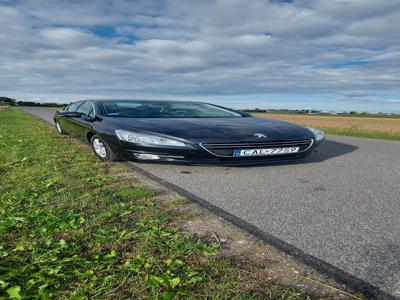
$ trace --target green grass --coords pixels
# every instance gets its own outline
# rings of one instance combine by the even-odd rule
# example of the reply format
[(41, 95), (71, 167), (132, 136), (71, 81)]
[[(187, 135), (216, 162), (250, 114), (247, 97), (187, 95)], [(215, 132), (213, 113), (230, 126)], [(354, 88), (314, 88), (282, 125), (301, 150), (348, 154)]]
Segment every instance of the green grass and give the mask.
[(89, 148), (65, 136), (60, 136), (45, 123), (32, 116), (18, 110), (9, 108), (0, 112), (0, 299), (47, 299), (51, 298), (76, 299), (119, 299), (124, 298), (147, 299), (176, 299), (180, 298), (197, 299), (301, 299), (306, 298), (290, 289), (261, 280), (254, 279), (250, 274), (260, 272), (257, 268), (248, 266), (245, 273), (240, 263), (221, 256), (219, 244), (207, 242), (179, 231), (172, 226), (179, 217), (161, 202), (154, 199), (155, 191), (136, 187), (133, 182), (120, 174), (130, 171), (126, 165), (119, 163), (103, 163), (93, 156)]
[(337, 135), (350, 136), (367, 138), (376, 139), (382, 139), (389, 140), (400, 141), (400, 135), (387, 133), (383, 132), (379, 132), (360, 130), (347, 130), (331, 128), (327, 128), (321, 127), (320, 129), (322, 130), (327, 134)]

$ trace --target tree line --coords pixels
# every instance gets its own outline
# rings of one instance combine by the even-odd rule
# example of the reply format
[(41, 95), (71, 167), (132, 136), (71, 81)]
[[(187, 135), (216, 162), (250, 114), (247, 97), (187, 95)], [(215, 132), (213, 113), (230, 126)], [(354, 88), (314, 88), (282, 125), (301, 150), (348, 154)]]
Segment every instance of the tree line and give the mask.
[(0, 97), (0, 104), (4, 104), (12, 106), (30, 106), (49, 107), (60, 107), (68, 105), (66, 104), (52, 102), (42, 103), (31, 101), (23, 101), (17, 100), (7, 97)]

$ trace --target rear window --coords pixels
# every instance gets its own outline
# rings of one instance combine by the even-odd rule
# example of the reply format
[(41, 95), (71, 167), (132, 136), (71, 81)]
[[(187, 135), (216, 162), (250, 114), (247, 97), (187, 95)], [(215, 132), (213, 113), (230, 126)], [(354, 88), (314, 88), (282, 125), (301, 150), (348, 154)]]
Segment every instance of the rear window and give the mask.
[(69, 105), (66, 109), (68, 111), (75, 112), (83, 102), (75, 102), (77, 103), (73, 103)]
[(91, 116), (90, 115), (93, 111), (93, 106), (91, 102), (84, 102), (77, 110), (77, 112), (79, 112), (87, 116)]

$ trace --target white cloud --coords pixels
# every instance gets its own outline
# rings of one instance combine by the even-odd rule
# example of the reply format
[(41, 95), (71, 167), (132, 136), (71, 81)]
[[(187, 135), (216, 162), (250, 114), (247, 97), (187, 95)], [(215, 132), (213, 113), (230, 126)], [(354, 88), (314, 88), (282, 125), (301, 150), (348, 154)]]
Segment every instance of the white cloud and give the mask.
[(375, 94), (386, 94), (385, 99), (371, 95), (377, 102), (387, 105), (387, 95), (394, 101), (400, 99), (399, 33), (394, 28), (400, 15), (400, 2), (396, 0), (324, 0), (320, 1), (302, 0), (291, 3), (259, 0), (172, 1), (67, 1), (24, 0), (0, 6), (0, 19), (2, 23), (0, 43), (8, 47), (0, 47), (0, 90), (12, 94), (27, 90), (31, 95), (48, 95), (55, 99), (59, 95), (79, 95), (133, 97), (137, 95), (183, 97), (219, 97), (223, 95), (239, 95), (249, 102), (258, 94), (269, 95), (273, 93), (287, 94), (288, 99), (300, 93), (312, 95), (328, 93), (357, 106), (362, 102), (353, 97), (343, 97), (348, 91)]
[(93, 45), (100, 44), (101, 40), (94, 35), (84, 31), (70, 28), (47, 28), (40, 31), (40, 35), (43, 39), (43, 44), (47, 43), (53, 46), (64, 49), (69, 48), (80, 48)]

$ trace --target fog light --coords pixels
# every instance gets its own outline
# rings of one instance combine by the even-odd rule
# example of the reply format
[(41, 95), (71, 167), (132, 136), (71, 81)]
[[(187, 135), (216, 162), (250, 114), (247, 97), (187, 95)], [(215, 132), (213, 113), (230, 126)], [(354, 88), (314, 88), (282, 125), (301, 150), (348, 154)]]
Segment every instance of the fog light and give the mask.
[(153, 154), (146, 154), (136, 153), (134, 154), (137, 158), (145, 160), (157, 160), (161, 158), (157, 155)]

